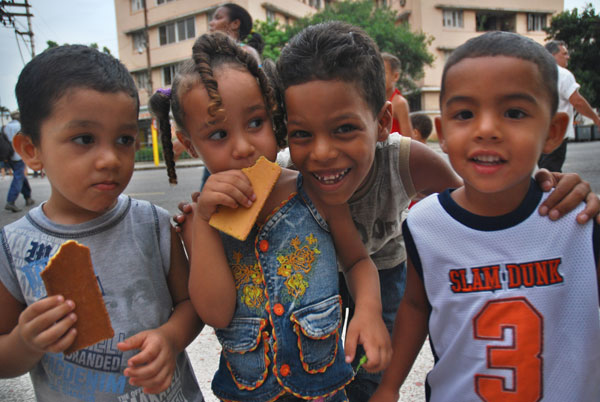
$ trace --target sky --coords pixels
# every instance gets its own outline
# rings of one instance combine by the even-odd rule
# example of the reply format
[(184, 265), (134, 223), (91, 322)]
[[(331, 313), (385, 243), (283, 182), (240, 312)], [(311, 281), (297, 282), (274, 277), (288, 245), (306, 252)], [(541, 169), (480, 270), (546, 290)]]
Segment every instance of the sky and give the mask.
[[(114, 8), (114, 0), (29, 0), (32, 16), (31, 21), (34, 34), (34, 43), (35, 53), (38, 54), (47, 48), (46, 41), (51, 40), (60, 44), (86, 44), (97, 43), (100, 49), (106, 46), (112, 54), (118, 57), (118, 45), (116, 29), (116, 20)], [(7, 107), (11, 111), (17, 108), (16, 100), (14, 96), (14, 88), (20, 72), (23, 67), (31, 58), (31, 48), (23, 42), (23, 38), (16, 35), (13, 28), (0, 25), (0, 105)], [(600, 7), (600, 0), (564, 0), (565, 9), (580, 8), (591, 1), (598, 13)], [(25, 17), (18, 17), (17, 22), (17, 28), (21, 31), (27, 31), (27, 21)], [(10, 11), (17, 12), (18, 8), (9, 8)], [(21, 4), (24, 0), (17, 0)]]

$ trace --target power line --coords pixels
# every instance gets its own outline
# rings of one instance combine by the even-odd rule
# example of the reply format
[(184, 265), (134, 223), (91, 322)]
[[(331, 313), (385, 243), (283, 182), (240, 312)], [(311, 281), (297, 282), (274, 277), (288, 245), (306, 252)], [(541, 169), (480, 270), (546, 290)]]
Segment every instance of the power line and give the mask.
[[(24, 43), (28, 43), (25, 40), (25, 36), (29, 36), (29, 45), (32, 59), (35, 55), (35, 49), (33, 37), (34, 35), (31, 24), (31, 18), (34, 15), (30, 13), (30, 5), (28, 0), (24, 0), (23, 2), (17, 2), (13, 0), (2, 0), (0, 3), (0, 22), (6, 27), (12, 27), (17, 35), (22, 36)], [(19, 29), (16, 25), (21, 23), (17, 19), (17, 17), (27, 17), (27, 31)]]

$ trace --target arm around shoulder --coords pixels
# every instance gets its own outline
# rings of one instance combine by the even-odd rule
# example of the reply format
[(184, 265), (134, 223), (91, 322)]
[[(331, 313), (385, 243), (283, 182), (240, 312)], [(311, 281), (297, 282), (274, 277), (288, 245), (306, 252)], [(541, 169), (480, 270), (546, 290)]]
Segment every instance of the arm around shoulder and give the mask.
[(410, 147), (409, 165), (410, 173), (416, 192), (427, 194), (438, 193), (450, 188), (456, 188), (462, 186), (463, 183), (461, 179), (454, 171), (450, 165), (437, 153), (429, 147), (417, 141), (413, 140)]

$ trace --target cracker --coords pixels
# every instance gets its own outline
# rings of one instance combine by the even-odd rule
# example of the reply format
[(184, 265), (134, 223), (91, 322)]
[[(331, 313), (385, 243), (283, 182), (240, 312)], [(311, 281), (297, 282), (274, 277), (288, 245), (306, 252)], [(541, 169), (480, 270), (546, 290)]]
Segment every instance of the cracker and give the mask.
[(239, 240), (244, 241), (255, 223), (259, 213), (278, 179), (282, 169), (275, 163), (269, 161), (262, 155), (257, 161), (254, 166), (242, 169), (251, 182), (256, 198), (251, 207), (247, 208), (241, 206), (237, 208), (232, 208), (220, 206), (217, 212), (212, 215), (209, 221), (211, 226)]
[(75, 341), (64, 353), (69, 354), (105, 339), (112, 338), (114, 333), (92, 265), (89, 248), (73, 240), (69, 240), (62, 244), (58, 251), (50, 260), (41, 274), (48, 296), (59, 294), (63, 295), (66, 300), (73, 300), (76, 306), (74, 311), (77, 317), (74, 327), (77, 331)]

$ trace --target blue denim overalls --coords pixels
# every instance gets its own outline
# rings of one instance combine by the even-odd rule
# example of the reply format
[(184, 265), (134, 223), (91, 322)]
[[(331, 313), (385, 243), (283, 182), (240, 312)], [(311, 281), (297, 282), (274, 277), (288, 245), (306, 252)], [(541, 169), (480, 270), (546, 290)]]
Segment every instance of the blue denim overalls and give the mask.
[[(342, 320), (341, 300), (338, 291), (338, 273), (334, 246), (326, 223), (302, 189), (302, 178), (299, 174), (297, 183), (298, 193), (294, 194), (276, 210), (262, 227), (254, 227), (244, 243), (222, 234), (227, 257), (234, 275), (237, 291), (237, 303), (234, 317), (227, 328), (215, 330), (222, 348), (219, 368), (212, 382), (213, 392), (221, 399), (234, 401), (261, 402), (273, 400), (284, 393), (290, 393), (302, 398), (311, 399), (329, 395), (343, 388), (353, 377), (352, 367), (344, 361), (343, 344), (340, 336)], [(346, 400), (344, 392), (339, 392), (339, 400)]]

